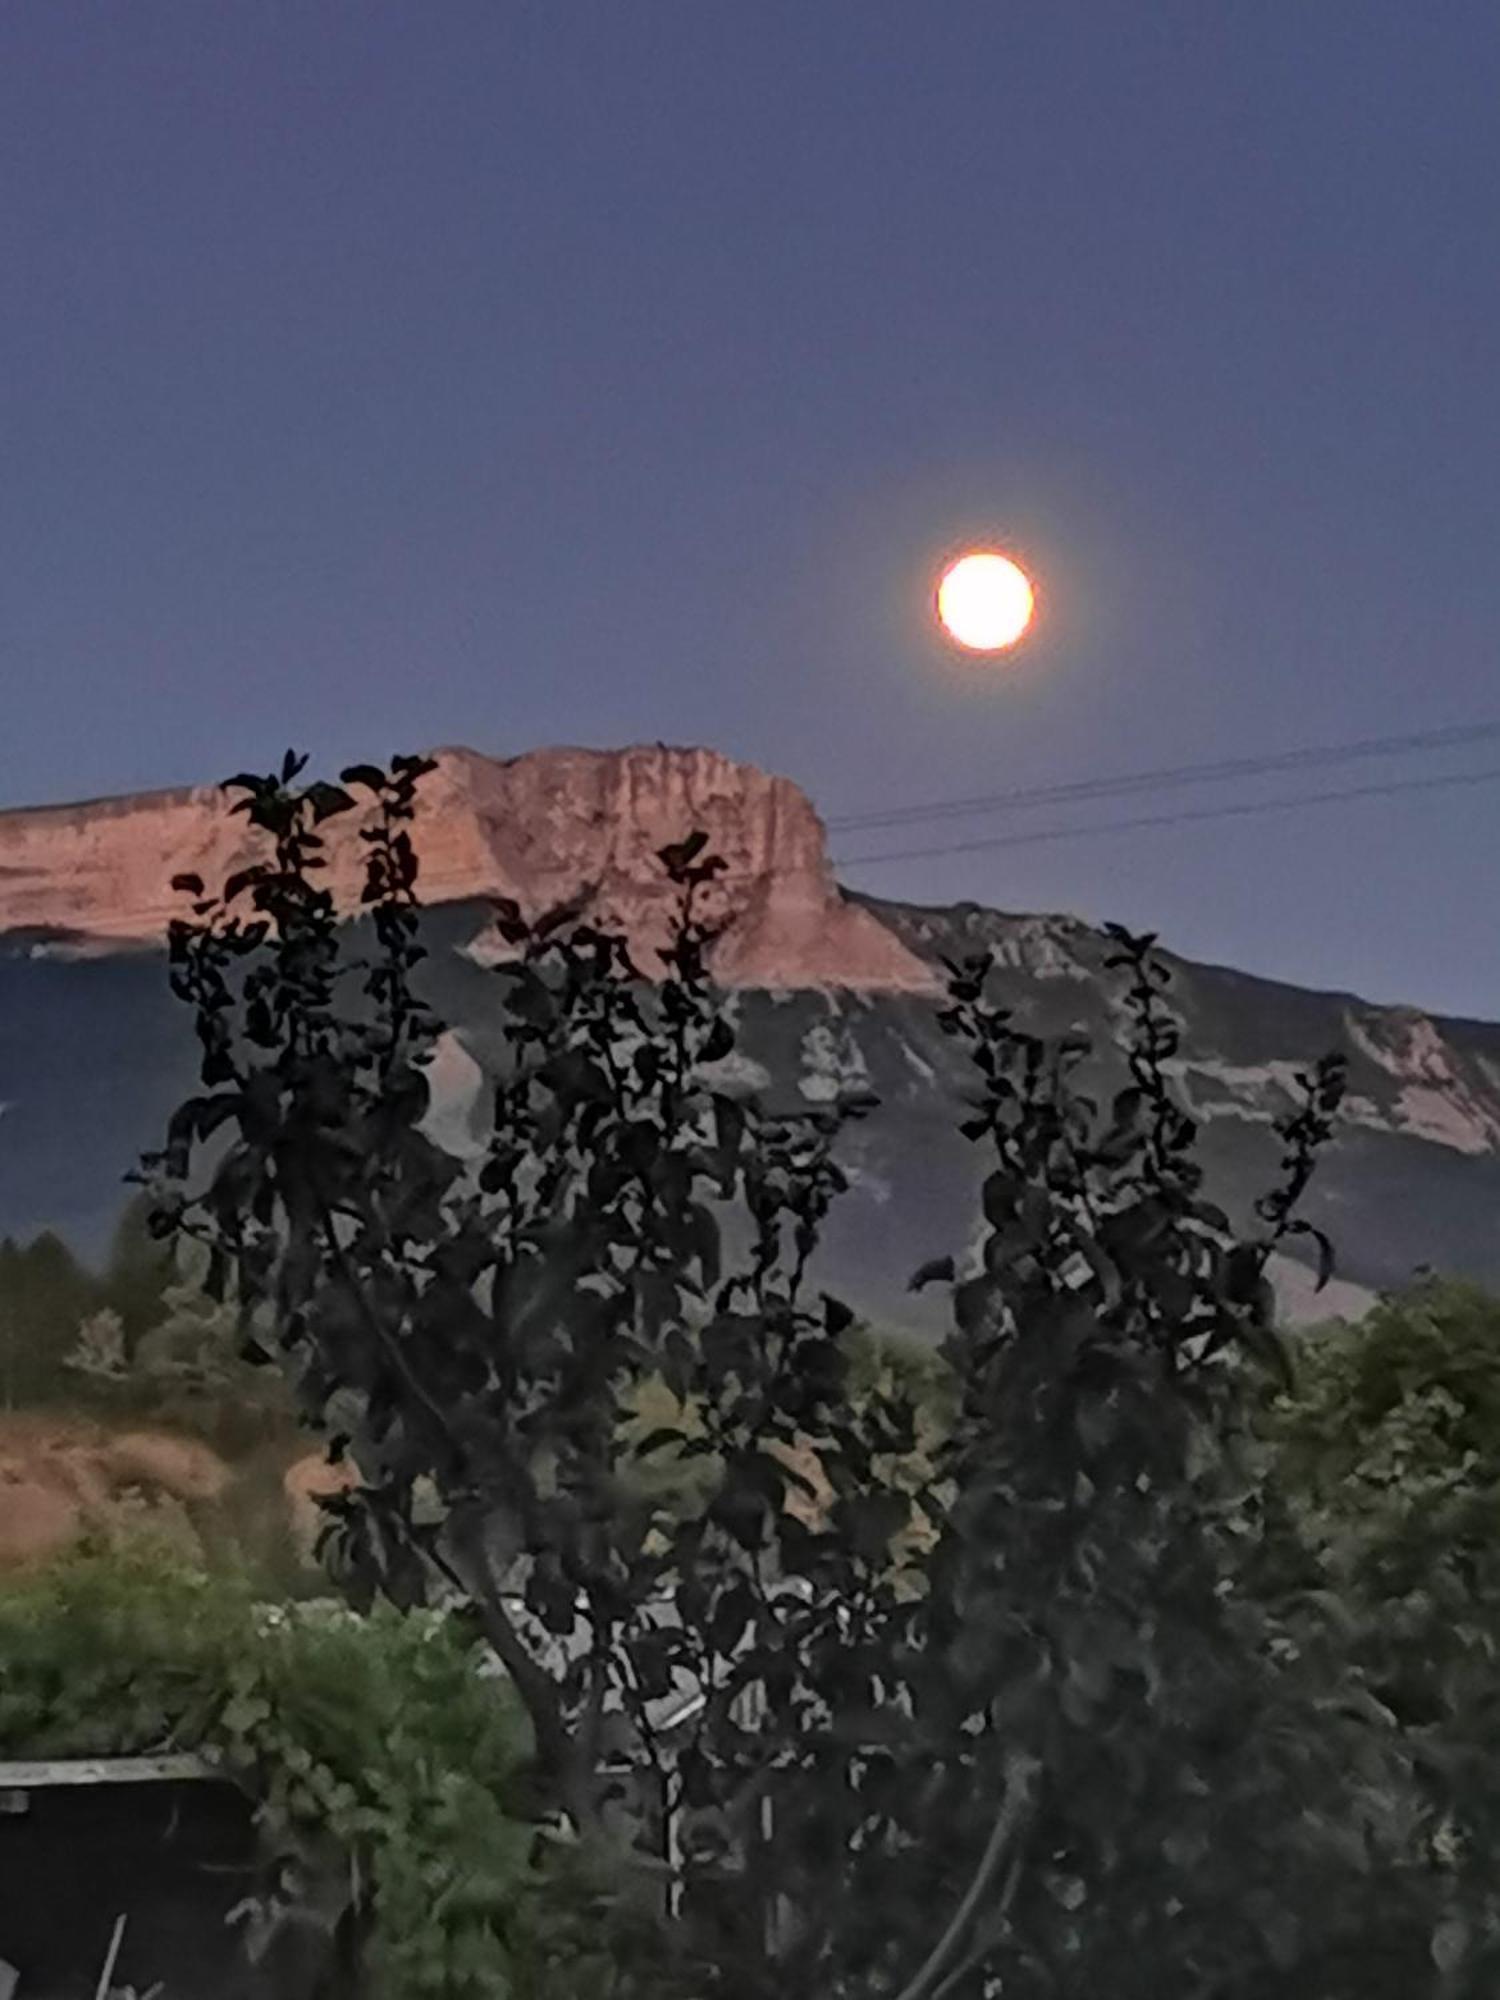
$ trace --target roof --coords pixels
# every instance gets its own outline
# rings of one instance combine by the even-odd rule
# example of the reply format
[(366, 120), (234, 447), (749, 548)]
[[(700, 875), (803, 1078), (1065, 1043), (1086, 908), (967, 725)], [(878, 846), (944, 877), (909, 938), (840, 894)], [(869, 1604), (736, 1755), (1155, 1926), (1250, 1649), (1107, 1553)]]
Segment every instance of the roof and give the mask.
[(0, 1760), (0, 1791), (15, 1791), (85, 1785), (184, 1781), (218, 1778), (223, 1774), (211, 1759), (191, 1752), (152, 1756), (25, 1760)]

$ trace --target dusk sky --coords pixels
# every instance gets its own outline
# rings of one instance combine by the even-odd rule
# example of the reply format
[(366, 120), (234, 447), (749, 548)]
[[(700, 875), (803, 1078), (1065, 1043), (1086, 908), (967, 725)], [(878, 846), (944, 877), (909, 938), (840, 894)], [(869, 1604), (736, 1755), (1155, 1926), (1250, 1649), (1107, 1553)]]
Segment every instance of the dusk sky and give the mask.
[[(114, 4), (11, 0), (0, 12), (0, 804), (17, 805), (215, 778), (303, 745), (324, 764), (449, 742), (503, 755), (552, 743), (702, 742), (797, 778), (829, 816), (1500, 720), (1500, 9), (1493, 0), (1140, 0), (595, 0)], [(1189, 955), (1458, 1012), (1500, 1016), (1500, 782), (1481, 781), (1270, 815), (1214, 818), (844, 869), (851, 885), (905, 899), (1073, 912), (1153, 927)], [(839, 856), (933, 846), (1404, 779), (1500, 770), (1500, 732), (1442, 753), (832, 837)], [(1036, 636), (996, 666), (954, 654), (934, 634), (929, 593), (945, 552), (992, 540), (1021, 557), (1042, 593)]]

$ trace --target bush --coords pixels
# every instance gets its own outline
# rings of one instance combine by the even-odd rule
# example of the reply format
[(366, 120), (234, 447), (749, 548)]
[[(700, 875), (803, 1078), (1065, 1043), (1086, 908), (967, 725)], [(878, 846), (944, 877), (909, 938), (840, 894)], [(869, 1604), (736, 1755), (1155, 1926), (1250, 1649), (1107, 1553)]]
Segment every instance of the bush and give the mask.
[(1382, 1300), (1364, 1320), (1312, 1329), (1300, 1344), (1293, 1382), (1267, 1407), (1260, 1426), (1270, 1450), (1271, 1494), (1281, 1528), (1268, 1549), (1272, 1584), (1286, 1595), (1338, 1607), (1340, 1658), (1399, 1725), (1420, 1782), (1424, 1836), (1433, 1863), (1449, 1881), (1456, 1911), (1445, 1935), (1450, 1950), (1466, 1942), (1465, 1992), (1491, 1991), (1500, 1975), (1500, 1908), (1492, 1862), (1500, 1846), (1500, 1678), (1500, 1301), (1469, 1284), (1430, 1278)]
[(0, 1754), (24, 1758), (200, 1752), (214, 1759), (259, 1803), (273, 1851), (265, 1903), (249, 1915), (253, 1929), (275, 1924), (288, 1913), (287, 1896), (309, 1888), (332, 1867), (358, 1887), (352, 1925), (365, 1935), (367, 1976), (360, 1988), (391, 2000), (515, 2000), (536, 1993), (527, 1969), (542, 1953), (547, 1922), (535, 1830), (519, 1799), (529, 1730), (506, 1684), (485, 1673), (485, 1657), (445, 1616), (404, 1617), (385, 1605), (363, 1618), (336, 1604), (262, 1607), (239, 1578), (195, 1572), (150, 1551), (82, 1554), (0, 1592)]

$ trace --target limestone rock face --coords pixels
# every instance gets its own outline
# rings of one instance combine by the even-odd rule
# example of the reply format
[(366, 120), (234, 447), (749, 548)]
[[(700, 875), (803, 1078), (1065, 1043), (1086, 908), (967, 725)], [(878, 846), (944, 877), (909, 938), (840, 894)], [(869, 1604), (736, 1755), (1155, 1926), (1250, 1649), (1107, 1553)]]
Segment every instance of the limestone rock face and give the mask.
[[(830, 870), (821, 821), (794, 784), (707, 750), (650, 746), (619, 751), (549, 750), (501, 761), (458, 748), (437, 752), (437, 769), (422, 783), (416, 827), (423, 897), (429, 904), (507, 895), (532, 917), (583, 894), (591, 917), (621, 925), (643, 970), (650, 972), (670, 922), (673, 898), (657, 857), (659, 848), (701, 829), (727, 869), (704, 907), (727, 924), (716, 953), (715, 971), (728, 984), (784, 989), (829, 986), (875, 991), (931, 992), (933, 970), (869, 911), (841, 896)], [(73, 805), (0, 813), (0, 931), (27, 930), (101, 942), (155, 942), (180, 904), (169, 887), (175, 873), (197, 873), (212, 887), (255, 856), (252, 840), (218, 788), (204, 787)], [(360, 862), (355, 814), (329, 822), (329, 883), (346, 908), (357, 902)]]

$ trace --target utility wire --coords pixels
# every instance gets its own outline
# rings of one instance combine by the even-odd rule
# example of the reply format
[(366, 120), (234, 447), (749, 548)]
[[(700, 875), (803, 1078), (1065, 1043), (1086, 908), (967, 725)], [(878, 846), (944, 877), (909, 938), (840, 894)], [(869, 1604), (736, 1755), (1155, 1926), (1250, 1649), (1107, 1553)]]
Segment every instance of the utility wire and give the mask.
[(1386, 781), (1335, 790), (1146, 815), (1081, 825), (1005, 834), (913, 848), (834, 856), (834, 866), (842, 869), (1028, 845), (1200, 821), (1247, 816), (1308, 806), (1325, 806), (1406, 792), (1433, 791), (1500, 781), (1500, 768), (1472, 772)]
[(833, 817), (826, 822), (831, 832), (846, 833), (1046, 805), (1116, 797), (1282, 772), (1350, 763), (1369, 758), (1459, 747), (1500, 737), (1499, 719), (1332, 745), (1299, 747), (1278, 753), (1205, 762), (967, 797), (959, 797)]

